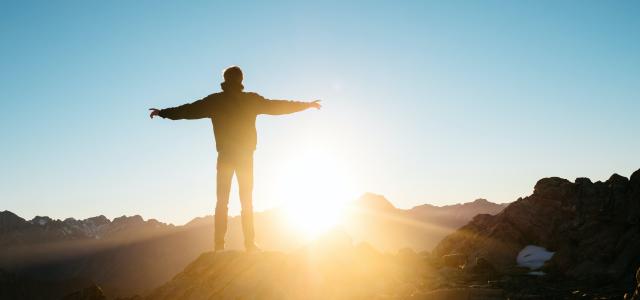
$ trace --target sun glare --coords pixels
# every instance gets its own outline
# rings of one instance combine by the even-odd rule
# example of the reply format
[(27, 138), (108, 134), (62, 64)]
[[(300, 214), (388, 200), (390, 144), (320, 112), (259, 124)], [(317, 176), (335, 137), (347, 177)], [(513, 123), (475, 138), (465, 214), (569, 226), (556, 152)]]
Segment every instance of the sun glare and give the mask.
[(284, 211), (287, 220), (295, 230), (299, 232), (305, 239), (313, 239), (340, 223), (347, 202), (355, 198), (354, 185), (347, 171), (346, 165), (333, 156), (326, 153), (316, 152), (306, 154), (291, 158), (286, 164), (277, 180)]

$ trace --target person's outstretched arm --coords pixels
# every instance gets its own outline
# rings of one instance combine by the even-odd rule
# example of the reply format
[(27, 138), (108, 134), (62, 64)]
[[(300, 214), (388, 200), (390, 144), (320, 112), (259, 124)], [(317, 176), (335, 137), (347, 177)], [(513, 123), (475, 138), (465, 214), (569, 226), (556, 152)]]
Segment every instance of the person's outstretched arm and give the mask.
[(150, 117), (158, 116), (169, 119), (174, 120), (178, 120), (185, 119), (189, 120), (198, 119), (212, 117), (214, 102), (210, 95), (200, 100), (190, 103), (170, 108), (162, 109), (150, 108), (151, 112)]
[(320, 109), (321, 107), (320, 100), (316, 100), (311, 102), (294, 101), (284, 100), (271, 100), (262, 98), (259, 103), (259, 112), (262, 114), (276, 115), (289, 114), (305, 110), (305, 109), (312, 108)]

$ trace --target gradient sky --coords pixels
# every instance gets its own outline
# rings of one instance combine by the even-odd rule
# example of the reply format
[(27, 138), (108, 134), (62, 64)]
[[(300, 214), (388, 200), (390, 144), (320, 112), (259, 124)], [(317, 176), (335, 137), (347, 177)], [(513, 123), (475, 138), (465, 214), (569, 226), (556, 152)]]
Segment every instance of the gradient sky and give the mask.
[[(358, 193), (368, 191), (386, 195), (397, 207), (408, 208), (422, 203), (451, 204), (483, 197), (495, 202), (508, 202), (530, 194), (537, 179), (550, 176), (606, 180), (613, 172), (627, 176), (640, 167), (640, 1), (386, 1), (334, 2), (146, 1), (0, 1), (0, 210), (8, 209), (28, 219), (36, 215), (84, 218), (101, 214), (111, 217), (136, 214), (178, 224), (209, 213), (214, 209), (215, 150), (210, 121), (149, 120), (148, 107), (167, 107), (193, 101), (219, 90), (221, 69), (235, 63), (245, 70), (245, 88), (272, 99), (323, 99), (324, 109), (279, 117), (263, 116), (258, 119), (259, 141), (256, 157), (255, 207), (258, 211), (277, 206), (284, 186), (279, 176), (292, 158), (320, 152), (334, 162), (326, 167), (349, 177), (351, 188)], [(288, 177), (316, 179), (312, 165)], [(332, 188), (322, 181), (312, 183), (309, 193)], [(231, 214), (238, 214), (239, 204), (236, 195), (231, 199)]]

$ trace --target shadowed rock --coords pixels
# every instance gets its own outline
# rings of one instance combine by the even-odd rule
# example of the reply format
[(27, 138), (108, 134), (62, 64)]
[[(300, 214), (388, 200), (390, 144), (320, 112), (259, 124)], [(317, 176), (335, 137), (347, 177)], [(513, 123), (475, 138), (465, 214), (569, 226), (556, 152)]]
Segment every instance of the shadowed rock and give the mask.
[(640, 214), (640, 170), (634, 172), (630, 179), (614, 174), (605, 182), (593, 182), (585, 178), (579, 178), (573, 183), (565, 179), (554, 177), (541, 179), (536, 184), (532, 195), (516, 200), (496, 216), (478, 215), (472, 221), (444, 239), (434, 250), (434, 255), (441, 256), (454, 253), (466, 255), (471, 262), (478, 257), (482, 257), (500, 270), (505, 271), (515, 266), (517, 253), (528, 245), (537, 245), (556, 253), (544, 269), (572, 279), (600, 284), (614, 283), (624, 285), (630, 285), (635, 271), (640, 264)]

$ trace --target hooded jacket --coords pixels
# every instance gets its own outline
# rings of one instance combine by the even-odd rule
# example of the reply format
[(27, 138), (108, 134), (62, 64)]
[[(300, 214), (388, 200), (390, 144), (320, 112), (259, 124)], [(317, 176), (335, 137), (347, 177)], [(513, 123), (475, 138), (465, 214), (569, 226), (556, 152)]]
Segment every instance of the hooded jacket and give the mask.
[(309, 108), (310, 104), (306, 102), (279, 100), (268, 100), (256, 93), (236, 91), (225, 91), (215, 93), (197, 101), (179, 106), (160, 110), (159, 116), (173, 120), (210, 118), (212, 120), (217, 152), (252, 151), (256, 149), (257, 140), (256, 117), (260, 114), (277, 115), (293, 113)]

